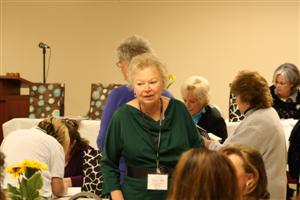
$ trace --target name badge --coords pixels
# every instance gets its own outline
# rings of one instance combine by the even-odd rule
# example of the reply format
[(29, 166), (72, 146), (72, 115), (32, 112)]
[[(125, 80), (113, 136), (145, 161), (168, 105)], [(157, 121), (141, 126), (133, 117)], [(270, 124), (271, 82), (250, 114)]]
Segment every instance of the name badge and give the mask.
[(168, 188), (168, 175), (166, 174), (148, 174), (147, 183), (147, 189), (150, 190), (167, 190)]

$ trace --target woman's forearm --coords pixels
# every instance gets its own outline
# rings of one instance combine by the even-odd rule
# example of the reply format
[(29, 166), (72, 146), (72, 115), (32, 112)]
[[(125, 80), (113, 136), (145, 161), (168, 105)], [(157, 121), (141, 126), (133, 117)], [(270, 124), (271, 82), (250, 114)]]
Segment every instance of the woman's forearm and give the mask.
[(110, 193), (112, 198), (112, 200), (124, 200), (123, 194), (122, 194), (121, 190), (115, 190)]

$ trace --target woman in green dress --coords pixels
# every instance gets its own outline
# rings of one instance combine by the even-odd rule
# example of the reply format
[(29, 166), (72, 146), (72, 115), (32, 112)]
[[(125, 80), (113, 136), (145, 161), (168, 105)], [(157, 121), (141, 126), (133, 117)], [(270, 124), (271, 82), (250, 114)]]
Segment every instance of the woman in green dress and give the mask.
[[(110, 193), (113, 200), (149, 200), (153, 199), (158, 200), (162, 200), (166, 199), (168, 190), (170, 187), (170, 179), (172, 171), (176, 164), (182, 152), (193, 147), (203, 147), (204, 143), (196, 128), (191, 116), (183, 103), (175, 99), (161, 96), (167, 82), (167, 71), (165, 65), (161, 63), (158, 58), (149, 53), (145, 53), (134, 57), (130, 64), (128, 71), (128, 80), (131, 87), (133, 88), (136, 98), (119, 108), (114, 114), (108, 130), (101, 162), (104, 181), (103, 194)], [(121, 186), (119, 179), (120, 175), (118, 167), (121, 155), (125, 158), (127, 169), (127, 173)]]

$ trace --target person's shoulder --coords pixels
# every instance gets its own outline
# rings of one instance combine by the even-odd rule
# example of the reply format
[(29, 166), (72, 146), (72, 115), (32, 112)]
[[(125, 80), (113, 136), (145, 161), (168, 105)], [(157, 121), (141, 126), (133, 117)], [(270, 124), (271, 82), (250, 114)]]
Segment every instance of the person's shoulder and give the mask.
[(127, 115), (130, 110), (132, 110), (132, 106), (130, 105), (127, 104), (129, 103), (126, 103), (122, 105), (113, 113), (113, 116), (120, 116)]
[(275, 114), (276, 115), (277, 114), (276, 110), (272, 107), (267, 107), (269, 108), (263, 108), (255, 109), (253, 113), (253, 114), (257, 115), (266, 114)]
[[(34, 128), (24, 129), (20, 129), (13, 131), (9, 134), (8, 133), (7, 138), (18, 138), (22, 139), (31, 138), (35, 136), (35, 135), (39, 136), (39, 134), (35, 134), (40, 132), (37, 127), (32, 127)], [(45, 135), (46, 134), (42, 134), (40, 135)], [(42, 137), (44, 136), (40, 136)]]
[(108, 104), (113, 105), (111, 104), (117, 103), (119, 106), (134, 98), (134, 94), (132, 90), (127, 85), (123, 85), (119, 87), (114, 89), (109, 93), (108, 98)]
[(185, 104), (181, 101), (175, 98), (167, 98), (169, 99), (169, 102), (168, 106), (172, 108), (179, 109), (187, 109)]
[(211, 106), (210, 107), (209, 105), (205, 107), (206, 113), (216, 119), (222, 119), (224, 120), (220, 111), (217, 107)]
[(33, 139), (41, 141), (39, 142), (42, 143), (46, 143), (50, 145), (48, 146), (56, 145), (61, 146), (60, 144), (55, 137), (52, 136), (47, 134), (45, 131), (39, 128), (35, 127), (36, 128), (29, 129), (29, 133), (32, 135), (30, 137)]
[(120, 87), (115, 88), (111, 91), (109, 95), (112, 96), (121, 96), (121, 95), (133, 93), (133, 92), (128, 86), (124, 84), (125, 85), (118, 86)]
[(273, 107), (268, 107), (270, 108), (262, 108), (254, 110), (252, 113), (247, 116), (247, 121), (251, 121), (252, 123), (263, 124), (265, 125), (270, 124), (279, 123), (280, 125), (280, 119), (277, 112), (276, 111)]
[(166, 90), (164, 90), (162, 95), (166, 97), (173, 98), (173, 96), (170, 91)]

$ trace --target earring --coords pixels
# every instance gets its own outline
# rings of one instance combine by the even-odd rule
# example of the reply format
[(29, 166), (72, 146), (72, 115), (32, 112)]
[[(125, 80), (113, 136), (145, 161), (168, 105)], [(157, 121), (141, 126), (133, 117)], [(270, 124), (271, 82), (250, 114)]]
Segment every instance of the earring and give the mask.
[(248, 188), (251, 183), (250, 179), (249, 181), (246, 182), (246, 188)]

